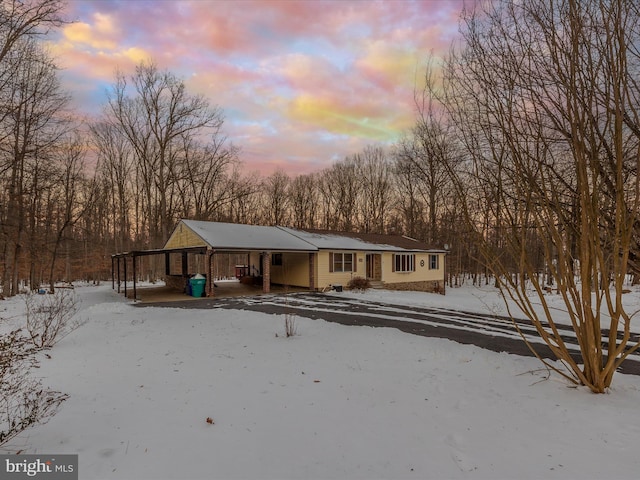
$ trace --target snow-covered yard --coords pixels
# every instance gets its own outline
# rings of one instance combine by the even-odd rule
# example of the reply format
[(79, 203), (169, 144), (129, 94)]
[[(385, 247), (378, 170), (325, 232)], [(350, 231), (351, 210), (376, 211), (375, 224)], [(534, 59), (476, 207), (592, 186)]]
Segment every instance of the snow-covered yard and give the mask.
[[(640, 377), (618, 374), (609, 394), (596, 396), (583, 389), (571, 388), (557, 376), (548, 377), (536, 359), (494, 353), (444, 340), (413, 336), (391, 329), (346, 326), (296, 317), (297, 336), (284, 339), (284, 317), (242, 311), (136, 308), (105, 286), (77, 288), (87, 323), (63, 339), (42, 358), (38, 374), (47, 386), (71, 395), (50, 423), (30, 429), (9, 445), (9, 450), (27, 453), (78, 453), (81, 479), (272, 479), (301, 478), (307, 479), (582, 478), (637, 478), (640, 470), (640, 416)], [(448, 290), (447, 296), (390, 292), (340, 294), (419, 305), (444, 306), (482, 311), (501, 309), (496, 292), (466, 287)], [(20, 299), (0, 302), (0, 317), (20, 321)], [(640, 294), (632, 293), (627, 301), (636, 303)]]

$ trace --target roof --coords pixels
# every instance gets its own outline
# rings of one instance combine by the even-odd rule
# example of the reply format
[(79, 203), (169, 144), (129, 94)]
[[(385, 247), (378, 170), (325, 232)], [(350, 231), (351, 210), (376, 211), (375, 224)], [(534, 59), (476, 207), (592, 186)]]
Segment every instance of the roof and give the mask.
[(182, 223), (190, 229), (212, 248), (220, 250), (239, 251), (255, 251), (312, 252), (320, 250), (353, 250), (373, 252), (389, 251), (398, 252), (434, 252), (426, 244), (406, 236), (344, 232), (336, 232), (325, 230), (307, 229), (303, 230), (277, 226), (266, 226), (190, 220), (182, 220)]
[(314, 245), (319, 249), (346, 250), (379, 251), (392, 251), (401, 252), (405, 251), (416, 252), (421, 252), (429, 250), (427, 245), (409, 237), (398, 235), (392, 235), (346, 232), (336, 232), (325, 230), (310, 229), (300, 230), (283, 227), (279, 227), (284, 230)]
[(185, 247), (177, 249), (159, 249), (139, 250), (135, 250), (113, 254), (112, 253), (111, 257), (116, 258), (133, 257), (144, 256), (157, 255), (175, 252), (177, 250), (188, 253), (199, 253), (203, 254), (206, 253), (206, 247), (200, 246), (193, 246), (191, 247)]
[(309, 252), (318, 251), (317, 247), (294, 235), (278, 227), (215, 222), (188, 220), (182, 220), (183, 224), (189, 228), (211, 247), (218, 249), (237, 251), (256, 250), (273, 251), (296, 251)]

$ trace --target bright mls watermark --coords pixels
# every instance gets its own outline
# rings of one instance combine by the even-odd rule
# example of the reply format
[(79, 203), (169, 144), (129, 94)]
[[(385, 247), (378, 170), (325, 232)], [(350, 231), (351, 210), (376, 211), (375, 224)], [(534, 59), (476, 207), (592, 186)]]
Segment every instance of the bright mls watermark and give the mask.
[(74, 454), (54, 455), (0, 455), (0, 480), (38, 479), (55, 480), (78, 480), (78, 455)]

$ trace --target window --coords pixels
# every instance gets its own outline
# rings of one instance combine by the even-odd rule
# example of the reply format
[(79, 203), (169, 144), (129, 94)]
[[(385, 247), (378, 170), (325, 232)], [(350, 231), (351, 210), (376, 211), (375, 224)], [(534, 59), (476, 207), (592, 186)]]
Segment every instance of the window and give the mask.
[(439, 255), (434, 254), (430, 254), (432, 255), (429, 255), (429, 269), (431, 270), (435, 270), (439, 269)]
[(330, 253), (330, 272), (354, 272), (354, 259), (355, 255), (352, 253)]
[(277, 254), (273, 254), (271, 258), (272, 262), (271, 262), (273, 266), (282, 266), (283, 264), (283, 254), (281, 253), (275, 253)]
[(394, 254), (393, 263), (393, 272), (411, 272), (415, 271), (415, 254)]

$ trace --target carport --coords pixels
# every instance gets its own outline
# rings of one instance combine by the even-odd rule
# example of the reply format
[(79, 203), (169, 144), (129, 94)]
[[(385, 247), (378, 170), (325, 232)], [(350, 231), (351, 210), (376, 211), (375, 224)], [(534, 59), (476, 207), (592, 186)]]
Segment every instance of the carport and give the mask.
[[(130, 272), (132, 278), (133, 298), (137, 299), (138, 258), (151, 255), (163, 255), (165, 260), (165, 282), (179, 290), (185, 286), (192, 271), (190, 260), (196, 255), (204, 255), (204, 274), (207, 279), (205, 293), (208, 298), (215, 295), (213, 265), (216, 255), (223, 254), (247, 255), (247, 259), (254, 259), (250, 269), (250, 276), (261, 280), (263, 294), (271, 292), (272, 269), (272, 256), (276, 255), (274, 262), (277, 266), (278, 255), (287, 254), (294, 254), (298, 256), (301, 265), (307, 272), (305, 282), (312, 291), (315, 287), (315, 276), (314, 269), (317, 247), (278, 228), (265, 226), (217, 223), (186, 220), (181, 220), (162, 249), (132, 251), (112, 255), (112, 287), (120, 293), (123, 283), (125, 297), (128, 293), (128, 277)], [(172, 272), (172, 259), (179, 255), (181, 268), (179, 273)]]
[[(153, 255), (163, 255), (165, 260), (165, 274), (170, 276), (170, 266), (171, 254), (177, 254), (181, 256), (182, 262), (182, 276), (187, 277), (189, 269), (188, 266), (188, 256), (190, 253), (195, 254), (206, 254), (208, 248), (204, 247), (189, 247), (185, 248), (140, 250), (114, 254), (111, 257), (112, 288), (117, 290), (118, 294), (124, 292), (125, 298), (128, 294), (128, 284), (130, 283), (132, 288), (134, 301), (137, 297), (138, 258)], [(132, 280), (128, 282), (129, 273), (130, 271)]]

